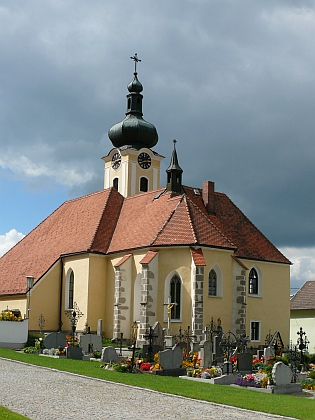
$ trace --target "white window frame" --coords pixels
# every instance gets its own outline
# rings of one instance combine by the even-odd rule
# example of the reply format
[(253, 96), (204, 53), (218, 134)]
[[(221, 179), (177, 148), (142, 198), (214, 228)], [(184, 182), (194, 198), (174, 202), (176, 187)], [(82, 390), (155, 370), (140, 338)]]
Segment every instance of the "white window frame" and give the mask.
[[(222, 272), (218, 264), (216, 264), (212, 266), (208, 272), (207, 279), (207, 296), (210, 298), (222, 298), (223, 296), (223, 279)], [(217, 281), (216, 290), (216, 295), (209, 295), (209, 275), (212, 269), (213, 270), (214, 270), (216, 274)]]
[(75, 301), (74, 297), (75, 279), (75, 274), (73, 269), (71, 268), (69, 268), (66, 275), (65, 294), (65, 310), (73, 309), (74, 308), (69, 308), (70, 286), (70, 280), (71, 274), (72, 272), (74, 276), (74, 280), (73, 297), (73, 302)]
[[(177, 271), (173, 270), (175, 271), (170, 272), (166, 278), (165, 280), (164, 293), (164, 303), (167, 303), (170, 295), (170, 283), (175, 274), (176, 275), (178, 276), (181, 282), (180, 304), (180, 318), (178, 319), (171, 319), (171, 323), (175, 323), (182, 322), (182, 313), (183, 307), (182, 303), (183, 297), (183, 283), (182, 279), (180, 275)], [(164, 322), (168, 321), (166, 304), (165, 306), (164, 304)]]
[[(251, 267), (248, 272), (247, 283), (247, 293), (248, 297), (258, 298), (262, 297), (262, 277), (261, 270), (255, 265)], [(249, 293), (249, 275), (252, 269), (255, 269), (256, 272), (258, 277), (258, 292), (257, 294)]]

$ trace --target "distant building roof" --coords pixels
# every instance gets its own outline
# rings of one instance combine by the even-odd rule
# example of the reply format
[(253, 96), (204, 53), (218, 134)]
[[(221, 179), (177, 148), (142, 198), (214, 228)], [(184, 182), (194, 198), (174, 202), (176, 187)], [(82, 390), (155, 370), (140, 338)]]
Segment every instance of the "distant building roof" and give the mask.
[(305, 309), (303, 310), (311, 309), (315, 309), (315, 281), (307, 281), (290, 300), (290, 309), (292, 310), (296, 310)]
[[(36, 283), (62, 256), (81, 253), (98, 253), (105, 254), (122, 253), (127, 254), (136, 249), (146, 249), (154, 251), (167, 246), (204, 246), (231, 250), (235, 257), (290, 264), (289, 260), (254, 226), (225, 194), (214, 192), (214, 214), (208, 214), (200, 190), (184, 186), (184, 194), (174, 194), (163, 189), (148, 192), (125, 198), (112, 188), (65, 202), (10, 250), (0, 260), (0, 295), (10, 295), (27, 293), (25, 276), (33, 275)], [(143, 261), (148, 262), (154, 254), (148, 254)]]

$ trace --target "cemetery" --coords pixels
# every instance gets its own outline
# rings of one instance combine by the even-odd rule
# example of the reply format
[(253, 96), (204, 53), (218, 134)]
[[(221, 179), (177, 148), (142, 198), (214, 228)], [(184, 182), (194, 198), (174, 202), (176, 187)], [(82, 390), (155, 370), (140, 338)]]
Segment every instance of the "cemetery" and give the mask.
[[(177, 334), (172, 335), (170, 322), (167, 329), (163, 329), (158, 321), (149, 329), (143, 340), (139, 340), (139, 323), (133, 322), (131, 339), (124, 339), (122, 332), (119, 339), (107, 340), (102, 339), (102, 319), (98, 323), (98, 330), (96, 334), (91, 333), (87, 324), (84, 332), (76, 332), (77, 322), (83, 315), (77, 306), (68, 315), (71, 327), (70, 333), (56, 332), (46, 333), (36, 339), (34, 345), (22, 348), (21, 342), (26, 343), (25, 332), (12, 330), (14, 341), (10, 336), (11, 327), (26, 324), (28, 319), (22, 320), (20, 316), (8, 310), (1, 313), (0, 330), (5, 327), (7, 342), (1, 347), (10, 347), (28, 353), (37, 353), (41, 356), (99, 362), (102, 368), (119, 372), (140, 373), (167, 376), (173, 376), (193, 381), (247, 388), (269, 393), (292, 394), (302, 393), (302, 389), (315, 390), (315, 365), (309, 364), (310, 357), (307, 353), (308, 338), (302, 328), (297, 332), (297, 343), (285, 347), (280, 332), (269, 333), (265, 341), (265, 346), (251, 347), (247, 335), (243, 333), (237, 336), (230, 331), (224, 332), (220, 318), (217, 322), (213, 320), (204, 328), (204, 339), (198, 343), (189, 326), (184, 330), (180, 328)], [(45, 321), (42, 315), (39, 320), (41, 330)]]

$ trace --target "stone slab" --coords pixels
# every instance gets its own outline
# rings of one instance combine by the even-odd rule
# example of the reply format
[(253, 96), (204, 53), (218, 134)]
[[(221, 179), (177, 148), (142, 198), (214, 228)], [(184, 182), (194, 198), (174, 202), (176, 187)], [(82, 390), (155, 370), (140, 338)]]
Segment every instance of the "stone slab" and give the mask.
[(80, 347), (66, 347), (66, 354), (67, 358), (73, 359), (76, 360), (82, 360), (82, 356), (83, 356), (82, 352), (82, 348)]
[(159, 362), (163, 369), (164, 370), (174, 369), (178, 369), (181, 368), (182, 363), (183, 359), (182, 350), (180, 347), (175, 347), (172, 349), (167, 349), (159, 353)]
[(110, 346), (103, 348), (102, 352), (101, 361), (106, 363), (115, 362), (119, 362), (122, 358), (117, 353), (115, 348)]
[(291, 384), (292, 378), (292, 373), (291, 368), (280, 361), (280, 362), (275, 363), (272, 370), (272, 378), (275, 385), (279, 386), (284, 385)]
[[(100, 335), (92, 334), (84, 334), (79, 337), (79, 341), (80, 345), (81, 346), (84, 353), (90, 352), (94, 351), (102, 351), (102, 338)], [(91, 351), (91, 347), (92, 347), (92, 351)]]
[(152, 373), (161, 376), (168, 376), (177, 377), (181, 377), (186, 374), (186, 368), (178, 368), (180, 369), (176, 369), (160, 370), (152, 371)]
[(66, 337), (64, 333), (60, 332), (52, 332), (54, 333), (49, 333), (44, 339), (43, 344), (46, 349), (54, 348), (56, 349), (60, 347), (64, 348), (66, 343)]

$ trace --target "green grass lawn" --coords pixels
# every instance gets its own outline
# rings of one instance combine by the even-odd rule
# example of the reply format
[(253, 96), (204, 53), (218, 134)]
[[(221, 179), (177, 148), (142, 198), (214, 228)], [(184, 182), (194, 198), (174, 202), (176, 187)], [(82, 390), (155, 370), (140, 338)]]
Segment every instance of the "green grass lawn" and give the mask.
[(83, 375), (150, 389), (171, 394), (179, 395), (201, 400), (229, 405), (242, 408), (293, 417), (300, 419), (310, 420), (315, 419), (315, 403), (313, 399), (304, 398), (295, 396), (268, 394), (248, 389), (237, 388), (226, 386), (215, 385), (169, 377), (146, 374), (136, 374), (122, 373), (106, 370), (100, 368), (101, 362), (84, 361), (80, 361), (68, 359), (57, 359), (35, 355), (19, 353), (12, 350), (0, 348), (0, 357), (3, 357), (28, 363)]
[(0, 419), (3, 420), (23, 420), (28, 419), (28, 418), (24, 416), (13, 412), (4, 407), (0, 406)]

